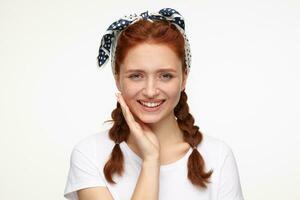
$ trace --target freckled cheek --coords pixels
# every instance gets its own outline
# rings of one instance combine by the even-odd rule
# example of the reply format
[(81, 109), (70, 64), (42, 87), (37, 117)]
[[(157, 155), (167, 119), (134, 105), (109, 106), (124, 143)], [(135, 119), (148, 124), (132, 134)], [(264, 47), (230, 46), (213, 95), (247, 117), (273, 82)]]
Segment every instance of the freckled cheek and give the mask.
[(123, 92), (122, 90), (123, 95), (126, 100), (131, 100), (136, 98), (138, 94), (142, 89), (141, 85), (135, 84), (126, 83), (125, 85), (124, 83)]
[(180, 88), (178, 87), (171, 87), (167, 90), (166, 91), (167, 96), (168, 94), (168, 98), (169, 98), (175, 101), (179, 100), (180, 96)]

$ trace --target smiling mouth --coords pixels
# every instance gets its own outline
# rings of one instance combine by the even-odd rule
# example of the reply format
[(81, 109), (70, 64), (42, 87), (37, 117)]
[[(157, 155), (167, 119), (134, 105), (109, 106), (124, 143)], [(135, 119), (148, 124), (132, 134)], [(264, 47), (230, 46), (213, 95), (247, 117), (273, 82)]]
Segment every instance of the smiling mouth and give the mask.
[(156, 108), (163, 104), (166, 100), (163, 100), (159, 102), (144, 102), (140, 100), (137, 101), (143, 106), (147, 108)]

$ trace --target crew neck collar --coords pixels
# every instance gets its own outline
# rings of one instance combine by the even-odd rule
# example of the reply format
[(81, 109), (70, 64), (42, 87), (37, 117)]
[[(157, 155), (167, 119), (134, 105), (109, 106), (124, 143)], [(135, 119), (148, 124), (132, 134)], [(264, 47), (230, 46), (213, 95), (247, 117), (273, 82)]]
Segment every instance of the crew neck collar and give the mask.
[[(173, 162), (168, 164), (162, 165), (160, 165), (160, 170), (163, 171), (169, 170), (177, 167), (182, 165), (182, 163), (187, 162), (187, 160), (189, 156), (192, 152), (192, 148), (190, 146), (187, 152), (186, 152), (184, 156)], [(122, 148), (126, 149), (130, 156), (141, 166), (143, 159), (138, 156), (128, 145), (125, 141), (124, 141), (120, 143), (120, 144)]]

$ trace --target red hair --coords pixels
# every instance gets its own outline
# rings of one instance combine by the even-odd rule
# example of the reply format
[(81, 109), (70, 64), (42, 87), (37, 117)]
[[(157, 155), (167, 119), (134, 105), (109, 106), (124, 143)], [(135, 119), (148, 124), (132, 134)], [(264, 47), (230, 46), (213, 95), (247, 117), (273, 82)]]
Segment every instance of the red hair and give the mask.
[[(184, 43), (184, 39), (182, 35), (175, 25), (167, 21), (158, 20), (154, 20), (154, 22), (150, 22), (146, 20), (140, 20), (127, 27), (121, 32), (117, 42), (115, 53), (115, 72), (117, 76), (120, 71), (120, 66), (130, 49), (142, 43), (164, 44), (171, 48), (182, 61), (182, 72), (186, 71)], [(127, 141), (130, 131), (123, 114), (119, 103), (117, 103), (117, 107), (113, 110), (111, 115), (112, 119), (113, 125), (109, 131), (109, 136), (116, 144), (112, 150), (111, 156), (104, 166), (103, 170), (106, 180), (111, 183), (115, 183), (112, 179), (112, 175), (115, 173), (122, 175), (124, 170), (124, 157), (119, 145), (123, 141)], [(176, 116), (179, 127), (183, 133), (184, 141), (188, 143), (191, 147), (196, 147), (201, 143), (203, 137), (198, 126), (194, 125), (194, 118), (189, 112), (189, 107), (187, 103), (187, 96), (184, 89), (181, 93), (180, 99), (174, 110), (174, 115)], [(192, 184), (205, 188), (207, 187), (207, 183), (210, 183), (209, 179), (213, 171), (205, 172), (205, 163), (203, 158), (196, 148), (194, 148), (188, 159), (187, 165), (188, 171), (187, 176)]]

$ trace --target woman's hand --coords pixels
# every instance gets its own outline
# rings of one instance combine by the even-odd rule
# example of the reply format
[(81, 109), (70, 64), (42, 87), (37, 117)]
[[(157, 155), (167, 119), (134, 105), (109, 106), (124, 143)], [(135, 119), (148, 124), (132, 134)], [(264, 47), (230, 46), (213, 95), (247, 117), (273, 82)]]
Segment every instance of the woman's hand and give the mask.
[(120, 103), (123, 115), (130, 129), (130, 131), (139, 149), (142, 154), (143, 161), (159, 159), (160, 145), (157, 137), (147, 125), (137, 118), (137, 122), (128, 107), (124, 99), (120, 93), (116, 94), (118, 102)]

